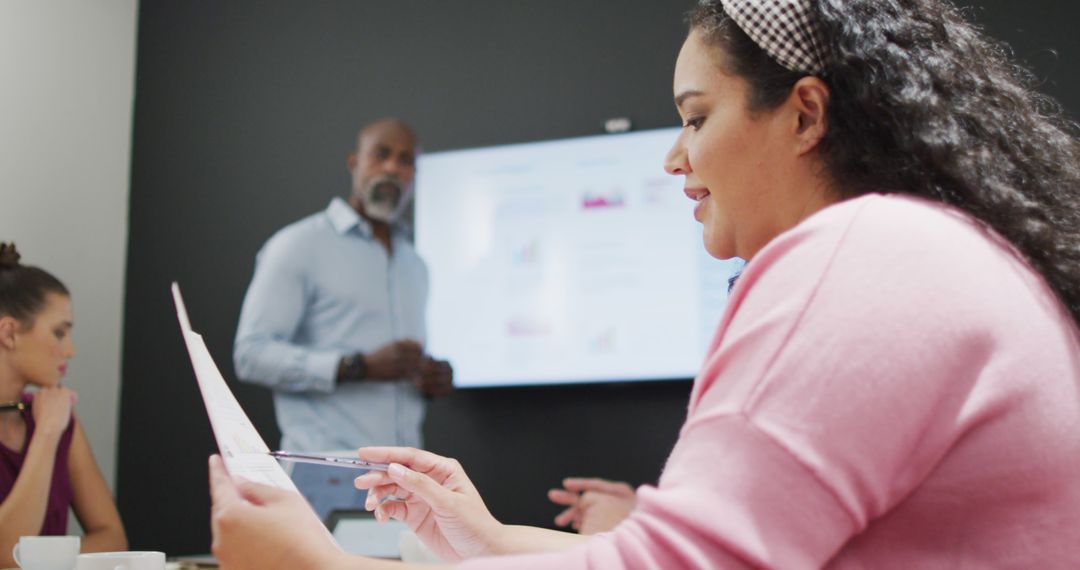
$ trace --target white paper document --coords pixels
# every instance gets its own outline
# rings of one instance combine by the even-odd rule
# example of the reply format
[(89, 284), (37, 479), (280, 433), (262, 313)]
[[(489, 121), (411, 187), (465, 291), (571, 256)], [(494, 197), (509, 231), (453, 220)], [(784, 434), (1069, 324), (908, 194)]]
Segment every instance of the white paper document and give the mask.
[(178, 285), (174, 282), (171, 287), (182, 332), (219, 451), (230, 474), (288, 490), (297, 491), (295, 485), (276, 460), (269, 455), (270, 451), (229, 388), (209, 352), (201, 336), (192, 330), (186, 309)]

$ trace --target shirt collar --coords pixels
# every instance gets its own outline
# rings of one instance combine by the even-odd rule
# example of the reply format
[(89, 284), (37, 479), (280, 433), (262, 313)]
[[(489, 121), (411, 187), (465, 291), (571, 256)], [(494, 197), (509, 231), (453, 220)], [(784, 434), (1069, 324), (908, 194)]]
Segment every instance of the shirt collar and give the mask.
[(340, 197), (334, 197), (325, 211), (333, 227), (338, 233), (343, 235), (355, 227), (360, 234), (370, 236), (372, 232), (369, 222), (360, 216), (345, 200)]
[[(373, 231), (370, 222), (358, 214), (354, 208), (343, 199), (339, 197), (334, 197), (325, 211), (335, 231), (342, 235), (347, 234), (354, 226), (359, 234), (366, 237), (373, 237)], [(408, 237), (412, 230), (407, 224), (400, 221), (390, 225), (390, 234), (392, 238), (403, 232)]]

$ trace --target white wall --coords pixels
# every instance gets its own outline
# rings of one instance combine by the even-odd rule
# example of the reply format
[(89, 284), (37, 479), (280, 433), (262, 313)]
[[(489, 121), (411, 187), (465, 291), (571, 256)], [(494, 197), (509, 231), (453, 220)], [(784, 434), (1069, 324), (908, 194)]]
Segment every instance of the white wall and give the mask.
[(43, 267), (59, 277), (72, 292), (75, 315), (74, 341), (77, 355), (69, 367), (68, 384), (80, 394), (76, 410), (84, 425), (101, 468), (113, 489), (116, 460), (122, 316), (127, 230), (137, 0), (0, 0), (0, 241), (16, 241), (26, 263)]

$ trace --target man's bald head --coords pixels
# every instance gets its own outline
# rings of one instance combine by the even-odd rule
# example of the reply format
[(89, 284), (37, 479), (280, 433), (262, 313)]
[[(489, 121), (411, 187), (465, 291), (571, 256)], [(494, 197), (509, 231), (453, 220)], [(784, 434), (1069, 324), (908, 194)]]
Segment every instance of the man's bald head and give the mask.
[(357, 151), (361, 150), (366, 141), (370, 142), (379, 140), (385, 138), (401, 138), (409, 140), (414, 150), (417, 143), (417, 138), (412, 128), (402, 120), (392, 117), (387, 117), (371, 123), (363, 127), (359, 132), (357, 136)]

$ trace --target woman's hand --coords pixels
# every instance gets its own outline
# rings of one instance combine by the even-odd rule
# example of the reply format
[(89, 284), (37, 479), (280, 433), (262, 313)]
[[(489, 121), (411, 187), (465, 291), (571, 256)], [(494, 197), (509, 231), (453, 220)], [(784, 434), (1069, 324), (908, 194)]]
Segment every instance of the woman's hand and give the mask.
[(548, 492), (549, 501), (568, 507), (555, 518), (555, 523), (559, 526), (571, 526), (585, 536), (611, 530), (629, 515), (636, 505), (636, 495), (634, 489), (626, 483), (593, 478), (568, 478), (563, 481), (564, 489), (553, 489)]
[(215, 455), (210, 458), (209, 468), (212, 504), (211, 523), (213, 536), (212, 551), (223, 567), (232, 570), (260, 570), (281, 569), (298, 570), (340, 567), (341, 559), (346, 557), (302, 496), (297, 493), (247, 481), (235, 482), (228, 473), (221, 458)]
[(453, 562), (472, 557), (499, 553), (498, 542), (505, 527), (490, 514), (476, 490), (457, 461), (420, 450), (409, 448), (371, 447), (359, 449), (359, 455), (364, 460), (391, 464), (388, 472), (371, 471), (355, 479), (356, 488), (369, 490), (366, 508), (373, 511), (380, 523), (392, 518), (405, 522), (433, 552), (445, 561)]
[(35, 433), (49, 434), (58, 438), (67, 428), (71, 420), (72, 412), (77, 400), (76, 393), (67, 388), (57, 386), (42, 388), (34, 394), (31, 410), (35, 425)]

